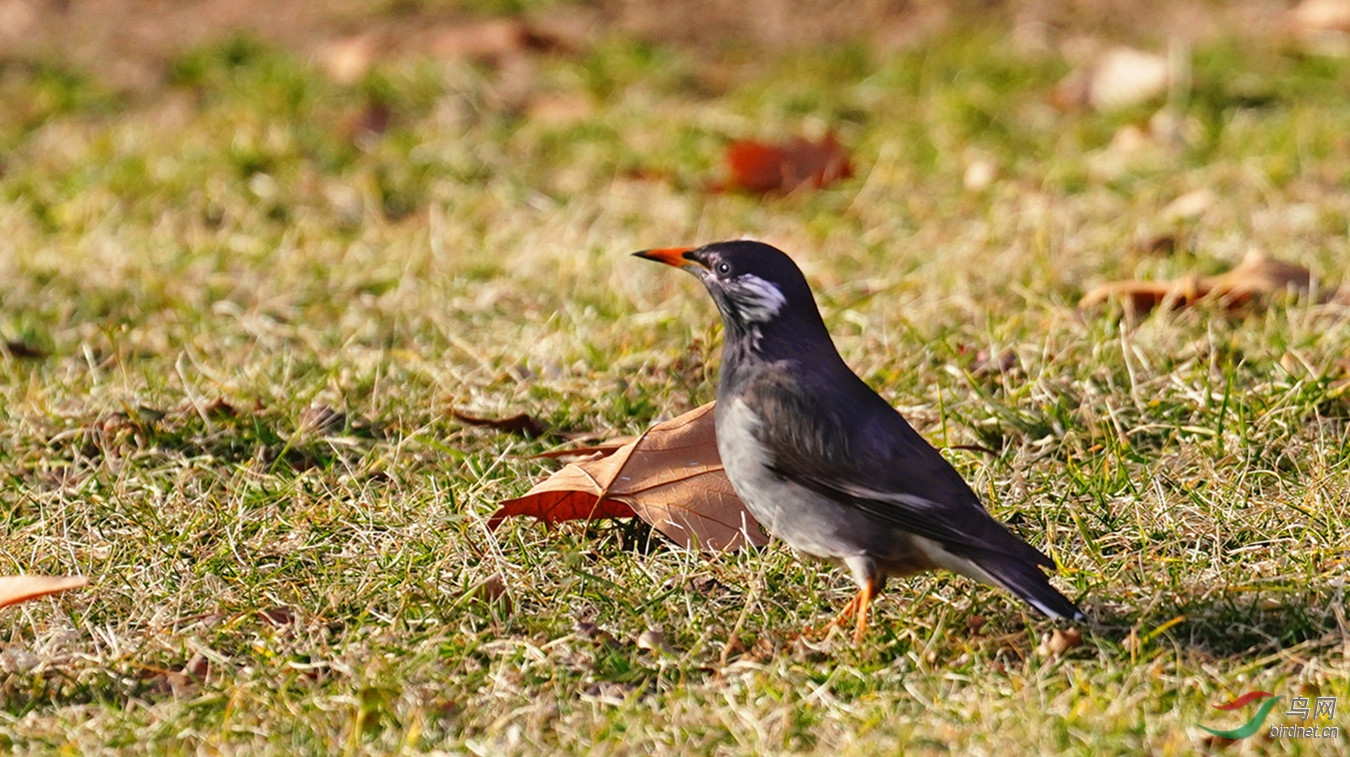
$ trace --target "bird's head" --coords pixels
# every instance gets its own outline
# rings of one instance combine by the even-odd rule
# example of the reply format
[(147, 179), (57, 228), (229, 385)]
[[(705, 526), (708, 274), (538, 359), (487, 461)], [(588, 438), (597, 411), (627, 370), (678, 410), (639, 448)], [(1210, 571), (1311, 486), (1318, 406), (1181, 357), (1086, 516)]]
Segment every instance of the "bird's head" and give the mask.
[(833, 350), (809, 286), (799, 268), (784, 252), (764, 243), (746, 240), (713, 243), (695, 248), (666, 248), (641, 251), (636, 256), (684, 269), (699, 278), (712, 296), (722, 316), (730, 345), (734, 339), (744, 341), (747, 347), (757, 349), (774, 343), (778, 352), (797, 353), (802, 347), (817, 344), (820, 337)]

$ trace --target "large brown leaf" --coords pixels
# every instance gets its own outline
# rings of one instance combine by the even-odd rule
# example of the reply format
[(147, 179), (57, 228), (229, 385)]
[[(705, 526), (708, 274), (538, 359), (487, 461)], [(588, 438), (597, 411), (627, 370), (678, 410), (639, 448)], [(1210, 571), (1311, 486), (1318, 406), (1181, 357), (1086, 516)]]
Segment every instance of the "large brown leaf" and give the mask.
[(1216, 300), (1233, 310), (1256, 298), (1291, 292), (1307, 293), (1312, 288), (1311, 272), (1302, 266), (1272, 259), (1260, 254), (1250, 254), (1233, 270), (1215, 276), (1205, 277), (1192, 274), (1168, 281), (1144, 281), (1134, 280), (1104, 283), (1091, 289), (1080, 301), (1080, 308), (1090, 308), (1109, 300), (1120, 300), (1135, 311), (1145, 311), (1159, 306), (1178, 307), (1191, 304), (1207, 297)]
[(81, 576), (58, 576), (23, 575), (0, 577), (0, 608), (87, 585), (88, 579)]
[(638, 516), (677, 543), (714, 552), (740, 548), (746, 541), (759, 547), (769, 539), (735, 494), (717, 455), (712, 402), (671, 420), (656, 425), (635, 440), (610, 453), (565, 466), (522, 497), (505, 501), (489, 521), (489, 529), (495, 529), (507, 516), (528, 515), (553, 523), (571, 520)]

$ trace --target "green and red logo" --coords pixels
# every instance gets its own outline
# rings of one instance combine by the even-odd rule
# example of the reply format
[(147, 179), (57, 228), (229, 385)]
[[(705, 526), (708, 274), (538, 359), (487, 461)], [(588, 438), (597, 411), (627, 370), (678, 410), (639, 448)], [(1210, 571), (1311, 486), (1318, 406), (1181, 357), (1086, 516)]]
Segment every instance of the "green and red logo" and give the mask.
[(1256, 712), (1248, 721), (1239, 727), (1228, 730), (1213, 729), (1200, 724), (1202, 729), (1214, 735), (1225, 739), (1234, 740), (1242, 739), (1253, 735), (1261, 729), (1270, 712), (1282, 697), (1266, 691), (1250, 691), (1227, 703), (1213, 706), (1217, 710), (1232, 711), (1246, 706), (1254, 701), (1265, 699)]

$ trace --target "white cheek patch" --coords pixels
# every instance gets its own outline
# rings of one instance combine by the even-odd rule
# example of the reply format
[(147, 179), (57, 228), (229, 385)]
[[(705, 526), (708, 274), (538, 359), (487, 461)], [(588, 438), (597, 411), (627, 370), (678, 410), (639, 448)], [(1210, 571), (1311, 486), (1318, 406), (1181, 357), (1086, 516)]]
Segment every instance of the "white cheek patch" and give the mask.
[(786, 298), (777, 287), (765, 280), (751, 274), (745, 274), (736, 278), (728, 289), (728, 293), (735, 302), (742, 317), (750, 323), (759, 323), (766, 322), (779, 313), (786, 302)]

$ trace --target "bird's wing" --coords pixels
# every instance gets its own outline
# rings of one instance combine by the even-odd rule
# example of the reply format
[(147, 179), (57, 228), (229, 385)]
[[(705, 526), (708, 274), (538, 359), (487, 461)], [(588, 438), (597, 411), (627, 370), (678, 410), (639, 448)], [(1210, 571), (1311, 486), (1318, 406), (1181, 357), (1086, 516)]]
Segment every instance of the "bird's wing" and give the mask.
[[(866, 392), (830, 392), (834, 396), (852, 396), (857, 404), (826, 403), (813, 396), (798, 381), (760, 376), (743, 398), (762, 420), (755, 435), (771, 456), (768, 465), (775, 473), (836, 502), (859, 509), (906, 532), (937, 541), (958, 553), (987, 552), (1000, 553), (1052, 568), (1054, 561), (1012, 534), (986, 512), (960, 474), (889, 405), (849, 371), (848, 379)], [(802, 420), (815, 419), (809, 426)]]

